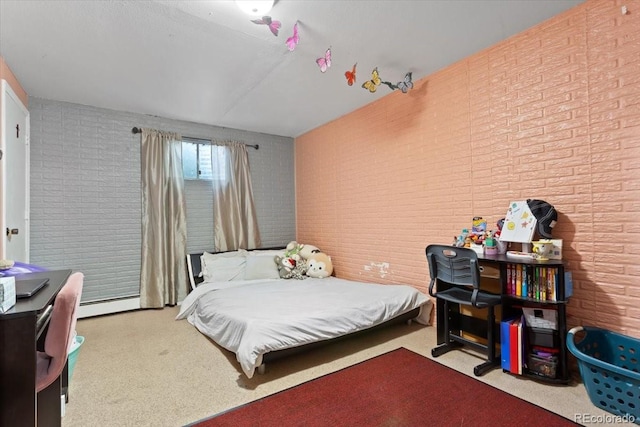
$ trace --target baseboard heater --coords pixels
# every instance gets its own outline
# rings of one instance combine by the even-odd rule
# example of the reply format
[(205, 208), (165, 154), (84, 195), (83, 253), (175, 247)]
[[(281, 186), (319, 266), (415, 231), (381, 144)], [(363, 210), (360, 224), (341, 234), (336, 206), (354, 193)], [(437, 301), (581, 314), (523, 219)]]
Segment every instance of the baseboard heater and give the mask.
[(110, 300), (106, 300), (83, 303), (82, 302), (78, 310), (78, 318), (85, 318), (109, 314), (113, 314), (127, 311), (138, 310), (140, 309), (140, 296), (134, 297), (126, 297)]

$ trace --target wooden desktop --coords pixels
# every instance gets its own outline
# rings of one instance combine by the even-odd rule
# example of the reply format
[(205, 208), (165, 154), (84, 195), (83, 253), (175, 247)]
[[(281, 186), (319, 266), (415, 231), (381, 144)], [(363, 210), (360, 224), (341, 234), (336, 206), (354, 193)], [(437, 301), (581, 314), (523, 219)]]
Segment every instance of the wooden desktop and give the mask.
[(71, 270), (56, 270), (18, 275), (15, 279), (25, 279), (45, 277), (49, 279), (49, 283), (36, 294), (27, 299), (18, 299), (16, 305), (0, 316), (0, 427), (37, 426), (36, 359), (36, 353), (38, 346), (38, 340), (48, 326), (55, 298), (71, 274)]

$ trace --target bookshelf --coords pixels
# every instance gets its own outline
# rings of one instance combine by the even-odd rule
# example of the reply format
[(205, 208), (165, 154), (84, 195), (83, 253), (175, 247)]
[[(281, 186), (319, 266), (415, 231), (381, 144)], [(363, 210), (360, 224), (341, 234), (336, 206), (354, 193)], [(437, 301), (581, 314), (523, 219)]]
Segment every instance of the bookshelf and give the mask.
[[(566, 345), (566, 306), (572, 293), (570, 273), (567, 273), (561, 260), (553, 260), (539, 261), (531, 259), (516, 259), (504, 256), (486, 257), (481, 258), (480, 263), (500, 267), (500, 284), (503, 297), (500, 328), (501, 344), (501, 363), (503, 371), (515, 375), (520, 375), (544, 382), (565, 384), (569, 382), (568, 356)], [(508, 353), (502, 348), (509, 348)]]
[[(482, 255), (478, 255), (481, 272), (481, 289), (502, 295), (502, 305), (496, 308), (496, 322), (493, 333), (502, 338), (503, 323), (512, 319), (525, 319), (525, 324), (521, 329), (520, 334), (523, 345), (520, 357), (521, 362), (517, 373), (503, 368), (503, 372), (522, 376), (548, 383), (569, 384), (568, 353), (566, 345), (567, 326), (566, 321), (566, 308), (571, 292), (564, 265), (561, 260), (552, 260), (540, 261), (529, 258), (513, 258), (503, 254), (493, 255)], [(460, 335), (469, 340), (486, 343), (487, 334), (486, 313), (481, 310), (463, 306), (459, 307), (454, 306), (449, 309), (449, 323), (452, 329), (457, 329)], [(529, 281), (526, 296), (522, 294), (522, 283), (520, 283), (521, 294), (513, 293), (509, 277), (509, 269), (518, 265), (524, 271), (532, 274), (532, 294), (529, 296)], [(437, 329), (437, 345), (444, 343), (444, 309), (439, 299), (436, 303)], [(554, 285), (550, 294), (546, 291), (549, 279)], [(543, 282), (545, 286), (544, 299), (540, 296)], [(533, 290), (537, 287), (538, 291), (534, 297)], [(547, 272), (553, 272), (551, 278)]]

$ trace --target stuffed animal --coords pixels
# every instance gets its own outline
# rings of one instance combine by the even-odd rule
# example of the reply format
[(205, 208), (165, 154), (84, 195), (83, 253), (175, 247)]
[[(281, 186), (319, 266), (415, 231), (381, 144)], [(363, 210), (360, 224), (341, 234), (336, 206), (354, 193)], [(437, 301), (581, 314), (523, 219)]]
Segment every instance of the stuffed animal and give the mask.
[(306, 275), (310, 277), (317, 278), (325, 278), (330, 276), (333, 272), (333, 267), (331, 257), (324, 253), (320, 252), (318, 253), (314, 253), (307, 262), (307, 268)]
[(307, 244), (303, 244), (302, 247), (298, 253), (303, 259), (308, 260), (315, 254), (321, 252), (321, 250), (315, 246)]
[(284, 255), (285, 258), (292, 258), (296, 260), (297, 261), (301, 259), (300, 251), (304, 248), (302, 247), (305, 246), (300, 244), (295, 241), (291, 241), (291, 242), (287, 244), (286, 249)]
[(282, 257), (277, 255), (273, 258), (277, 266), (280, 278), (285, 279), (306, 279), (305, 274), (307, 270), (307, 266), (305, 260), (296, 260), (291, 257)]

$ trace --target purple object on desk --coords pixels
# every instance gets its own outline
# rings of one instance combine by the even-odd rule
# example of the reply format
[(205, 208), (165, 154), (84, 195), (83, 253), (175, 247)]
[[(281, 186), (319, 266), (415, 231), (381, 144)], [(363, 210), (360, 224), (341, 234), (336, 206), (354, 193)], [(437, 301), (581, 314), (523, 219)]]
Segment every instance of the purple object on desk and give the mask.
[(0, 271), (0, 277), (5, 277), (16, 276), (22, 274), (35, 272), (39, 272), (48, 271), (48, 269), (37, 265), (18, 262), (15, 262), (13, 267), (9, 269)]

